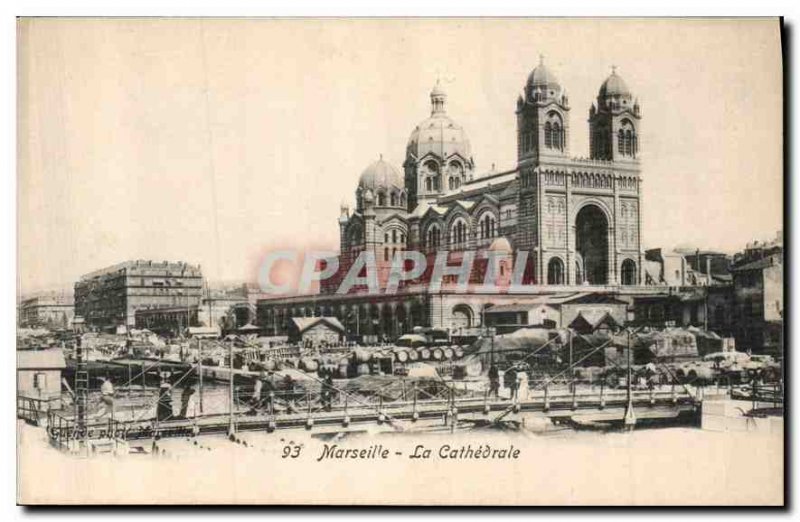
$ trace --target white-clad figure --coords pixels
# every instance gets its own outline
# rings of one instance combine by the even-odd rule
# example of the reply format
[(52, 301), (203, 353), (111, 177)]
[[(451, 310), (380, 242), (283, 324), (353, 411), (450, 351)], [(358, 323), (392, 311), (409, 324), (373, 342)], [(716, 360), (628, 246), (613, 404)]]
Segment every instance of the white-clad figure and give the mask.
[(524, 401), (528, 399), (529, 395), (529, 388), (528, 377), (527, 372), (520, 370), (517, 375), (518, 393), (518, 401)]
[(113, 384), (109, 378), (103, 379), (100, 389), (101, 393), (101, 400), (104, 406), (105, 412), (110, 418), (114, 419), (114, 398), (115, 390)]

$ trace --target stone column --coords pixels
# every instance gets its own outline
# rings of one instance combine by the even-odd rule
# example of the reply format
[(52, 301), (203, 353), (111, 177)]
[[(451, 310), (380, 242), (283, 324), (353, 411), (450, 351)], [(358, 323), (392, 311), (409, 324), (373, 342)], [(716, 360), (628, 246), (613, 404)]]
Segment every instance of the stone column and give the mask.
[(616, 272), (616, 265), (615, 232), (614, 234), (615, 228), (609, 224), (607, 231), (608, 245), (607, 274), (607, 280), (606, 284), (610, 285), (614, 285), (617, 283)]
[(576, 283), (573, 256), (574, 258), (575, 246), (574, 242), (575, 236), (575, 226), (570, 221), (570, 214), (572, 191), (572, 174), (566, 171), (565, 176), (565, 227), (566, 241), (564, 281), (566, 285), (572, 285)]
[(610, 275), (613, 274), (613, 278), (609, 276), (609, 283), (616, 284), (619, 282), (619, 259), (618, 259), (620, 251), (618, 247), (619, 225), (620, 208), (618, 179), (616, 175), (612, 174), (612, 179), (614, 200), (612, 221), (613, 223), (613, 256), (610, 260), (612, 268)]

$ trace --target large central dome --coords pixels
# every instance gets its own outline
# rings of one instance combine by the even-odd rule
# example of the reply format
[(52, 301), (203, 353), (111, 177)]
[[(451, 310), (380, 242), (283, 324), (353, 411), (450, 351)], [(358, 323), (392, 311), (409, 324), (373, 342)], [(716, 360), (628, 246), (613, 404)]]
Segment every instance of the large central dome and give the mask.
[(407, 145), (407, 155), (410, 159), (417, 160), (429, 154), (433, 154), (442, 159), (446, 159), (455, 154), (460, 155), (466, 162), (471, 160), (471, 150), (469, 141), (464, 128), (447, 115), (445, 109), (446, 95), (437, 82), (430, 96), (432, 105), (431, 116), (419, 124), (412, 132)]

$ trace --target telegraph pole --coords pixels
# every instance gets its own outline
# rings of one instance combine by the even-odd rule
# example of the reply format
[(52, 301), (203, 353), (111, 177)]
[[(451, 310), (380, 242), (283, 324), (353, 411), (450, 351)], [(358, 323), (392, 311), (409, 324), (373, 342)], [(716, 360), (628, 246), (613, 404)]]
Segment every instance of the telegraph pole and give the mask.
[(203, 369), (202, 346), (202, 341), (198, 336), (198, 366), (199, 382), (199, 386), (198, 390), (199, 394), (198, 398), (199, 402), (199, 408), (201, 415), (203, 412)]
[(232, 341), (228, 341), (229, 367), (230, 376), (229, 381), (229, 428), (228, 432), (229, 436), (233, 436), (235, 434), (234, 411), (234, 375), (233, 352), (233, 345)]
[(624, 428), (628, 431), (632, 431), (636, 423), (636, 418), (633, 406), (632, 399), (632, 345), (631, 332), (628, 328), (627, 333), (628, 340), (627, 361), (627, 403), (624, 418)]

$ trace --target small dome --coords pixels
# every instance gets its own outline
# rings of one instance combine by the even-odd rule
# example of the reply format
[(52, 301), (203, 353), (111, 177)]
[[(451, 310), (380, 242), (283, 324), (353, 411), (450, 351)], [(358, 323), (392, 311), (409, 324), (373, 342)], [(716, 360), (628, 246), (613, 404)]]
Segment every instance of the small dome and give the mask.
[(555, 75), (541, 62), (530, 74), (527, 82), (529, 87), (543, 87), (555, 90), (556, 89), (560, 90), (561, 87), (559, 82)]
[(507, 238), (501, 236), (497, 238), (493, 241), (489, 247), (488, 251), (505, 252), (511, 253), (512, 249), (510, 243)]
[(533, 70), (528, 77), (526, 89), (530, 97), (535, 92), (547, 97), (559, 95), (562, 88), (557, 78), (544, 64), (544, 58), (540, 54), (540, 62)]
[(404, 180), (400, 171), (385, 161), (381, 158), (370, 165), (363, 171), (359, 180), (359, 187), (363, 189), (369, 189), (372, 191), (382, 188), (394, 188), (400, 190), (404, 189)]
[(612, 74), (604, 81), (600, 88), (599, 97), (603, 98), (613, 96), (631, 96), (631, 92), (624, 80), (613, 70)]
[[(533, 70), (528, 77), (525, 89), (525, 99), (529, 102), (545, 103), (552, 101), (558, 101), (562, 94), (562, 88), (556, 76), (544, 65), (542, 56), (540, 56), (540, 62)], [(517, 107), (521, 106), (519, 101)]]

